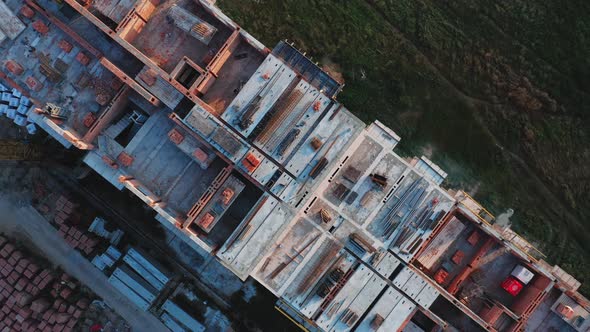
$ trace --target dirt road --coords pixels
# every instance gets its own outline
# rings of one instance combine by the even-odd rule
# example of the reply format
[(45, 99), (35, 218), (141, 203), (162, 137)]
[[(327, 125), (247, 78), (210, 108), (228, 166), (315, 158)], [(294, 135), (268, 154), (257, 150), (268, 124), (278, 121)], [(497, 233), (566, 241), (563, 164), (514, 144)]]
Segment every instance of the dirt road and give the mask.
[(145, 332), (143, 331), (163, 332), (168, 330), (161, 322), (152, 315), (140, 309), (136, 306), (113, 287), (109, 283), (106, 276), (98, 270), (88, 261), (77, 252), (69, 247), (45, 219), (31, 206), (20, 206), (15, 202), (8, 201), (0, 196), (0, 231), (29, 243), (37, 248), (39, 252), (55, 264), (61, 266), (63, 270), (87, 286), (100, 297), (116, 312), (125, 319), (134, 331)]

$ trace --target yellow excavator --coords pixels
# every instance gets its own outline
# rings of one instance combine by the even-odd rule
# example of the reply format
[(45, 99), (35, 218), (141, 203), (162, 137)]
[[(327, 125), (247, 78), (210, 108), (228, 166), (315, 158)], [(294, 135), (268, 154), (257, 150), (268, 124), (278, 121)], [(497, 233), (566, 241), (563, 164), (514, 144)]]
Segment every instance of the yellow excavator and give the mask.
[(9, 139), (0, 139), (0, 160), (12, 160), (33, 161), (38, 160), (42, 157), (40, 151), (36, 145), (24, 141)]

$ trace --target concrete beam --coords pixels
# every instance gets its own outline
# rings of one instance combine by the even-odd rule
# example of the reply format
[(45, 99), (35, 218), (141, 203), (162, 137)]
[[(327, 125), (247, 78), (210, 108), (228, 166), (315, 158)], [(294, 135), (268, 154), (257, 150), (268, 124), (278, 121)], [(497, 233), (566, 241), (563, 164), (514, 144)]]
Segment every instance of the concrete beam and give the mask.
[(212, 60), (207, 67), (207, 70), (217, 78), (218, 73), (229, 57), (230, 56), (235, 45), (233, 44), (239, 42), (240, 30), (239, 28), (233, 32), (220, 49), (216, 54)]
[(76, 10), (76, 11), (87, 19), (98, 28), (110, 37), (120, 45), (152, 70), (156, 71), (159, 75), (165, 79), (169, 79), (170, 78), (168, 74), (144, 54), (127, 41), (121, 37), (113, 30), (88, 10), (88, 9), (81, 5), (75, 0), (65, 0), (66, 3)]
[(90, 144), (94, 141), (103, 130), (123, 111), (124, 111), (126, 106), (127, 106), (128, 96), (131, 91), (130, 87), (124, 86), (115, 97), (111, 102), (111, 103), (102, 113), (85, 135), (82, 139), (85, 143)]
[[(201, 137), (180, 120), (180, 118), (173, 112), (169, 117), (179, 126), (200, 142), (205, 146), (212, 151), (229, 165), (234, 165), (234, 162), (229, 159), (221, 153), (214, 147), (208, 142)], [(281, 199), (276, 195), (268, 188), (261, 184), (249, 174), (238, 167), (233, 168), (259, 188), (270, 195), (277, 200), (281, 201)]]
[(77, 43), (87, 51), (94, 56), (99, 59), (103, 57), (102, 53), (97, 49), (95, 48), (89, 43), (69, 27), (64, 23), (60, 20), (53, 16), (52, 14), (41, 7), (35, 2), (31, 0), (26, 0), (27, 5), (35, 10), (45, 17), (52, 23), (65, 33)]
[(94, 15), (86, 8), (81, 5), (75, 0), (65, 0), (65, 2), (73, 8), (80, 14), (86, 18), (98, 28), (113, 39), (115, 41), (139, 60), (151, 69), (158, 73), (160, 77), (167, 81), (172, 85), (180, 92), (192, 101), (201, 104), (209, 111), (213, 111), (212, 107), (207, 104), (198, 97), (192, 93), (178, 82), (165, 71), (157, 65), (148, 57), (119, 35)]
[(106, 58), (101, 58), (100, 62), (104, 67), (110, 71), (115, 75), (123, 82), (134, 90), (138, 93), (154, 106), (159, 106), (161, 102), (157, 98), (124, 72), (114, 64)]

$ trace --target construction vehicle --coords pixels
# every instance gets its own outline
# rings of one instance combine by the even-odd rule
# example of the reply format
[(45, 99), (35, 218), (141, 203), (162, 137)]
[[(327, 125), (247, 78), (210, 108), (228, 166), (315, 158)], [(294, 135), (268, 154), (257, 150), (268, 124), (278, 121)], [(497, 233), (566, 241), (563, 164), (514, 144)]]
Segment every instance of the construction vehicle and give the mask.
[(34, 110), (38, 113), (48, 115), (53, 118), (62, 120), (66, 120), (69, 114), (70, 113), (66, 110), (56, 105), (51, 103), (47, 103), (44, 109), (38, 109)]

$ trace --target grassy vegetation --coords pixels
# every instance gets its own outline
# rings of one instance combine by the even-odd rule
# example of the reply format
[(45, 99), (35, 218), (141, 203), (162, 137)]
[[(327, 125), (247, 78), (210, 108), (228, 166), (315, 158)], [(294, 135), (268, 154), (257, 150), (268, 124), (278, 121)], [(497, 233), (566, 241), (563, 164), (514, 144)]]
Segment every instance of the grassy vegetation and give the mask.
[[(422, 0), (219, 0), (218, 5), (236, 21), (270, 47), (282, 38), (292, 41), (323, 64), (336, 64), (347, 83), (339, 98), (356, 115), (368, 122), (378, 118), (404, 137), (399, 149), (406, 155), (419, 155), (426, 152), (449, 173), (448, 187), (465, 188), (494, 212), (499, 213), (510, 207), (515, 209), (514, 228), (525, 235), (547, 253), (550, 262), (559, 264), (583, 282), (590, 272), (590, 168), (586, 166), (590, 161), (590, 59), (590, 1), (529, 0), (502, 1), (464, 0), (448, 1)], [(581, 290), (590, 295), (590, 279)]]

